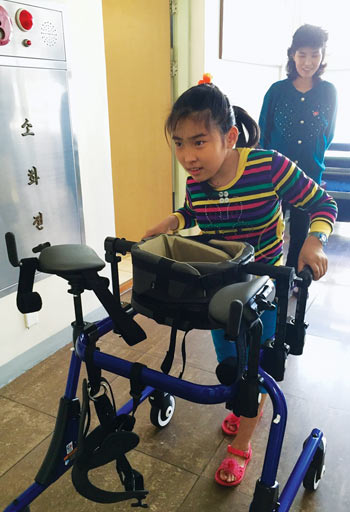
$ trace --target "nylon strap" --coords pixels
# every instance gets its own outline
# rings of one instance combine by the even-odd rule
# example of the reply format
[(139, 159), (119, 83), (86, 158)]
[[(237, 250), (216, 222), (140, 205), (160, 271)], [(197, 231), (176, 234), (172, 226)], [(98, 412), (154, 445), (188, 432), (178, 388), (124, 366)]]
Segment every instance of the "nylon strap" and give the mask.
[(173, 361), (175, 352), (176, 342), (177, 329), (176, 325), (176, 321), (175, 320), (171, 329), (170, 341), (167, 353), (161, 365), (161, 369), (165, 374), (169, 374)]
[(130, 374), (130, 394), (133, 399), (133, 404), (132, 417), (134, 417), (135, 413), (140, 401), (142, 395), (142, 391), (145, 389), (145, 385), (141, 383), (141, 377), (143, 368), (146, 368), (146, 365), (136, 362), (132, 364)]
[(128, 345), (133, 346), (146, 338), (146, 335), (142, 328), (123, 310), (120, 303), (108, 288), (109, 280), (98, 275), (96, 271), (83, 271), (82, 274), (86, 282), (88, 289), (92, 289), (99, 300), (113, 321), (116, 332), (120, 333)]

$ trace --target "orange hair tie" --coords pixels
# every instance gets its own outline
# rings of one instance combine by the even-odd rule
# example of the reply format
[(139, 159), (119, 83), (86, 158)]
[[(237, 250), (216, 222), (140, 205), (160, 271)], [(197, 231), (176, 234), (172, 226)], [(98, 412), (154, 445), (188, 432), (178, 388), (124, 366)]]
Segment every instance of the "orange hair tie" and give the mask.
[(208, 83), (212, 83), (212, 75), (208, 73), (204, 73), (202, 79), (198, 81), (198, 85)]

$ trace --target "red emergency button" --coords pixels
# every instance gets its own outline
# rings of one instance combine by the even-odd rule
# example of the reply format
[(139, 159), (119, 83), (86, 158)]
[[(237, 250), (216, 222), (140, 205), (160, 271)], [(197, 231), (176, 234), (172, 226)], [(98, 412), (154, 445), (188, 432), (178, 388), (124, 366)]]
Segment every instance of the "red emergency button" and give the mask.
[(18, 9), (15, 16), (16, 22), (19, 28), (24, 31), (29, 31), (33, 26), (33, 18), (32, 14), (28, 11), (24, 9)]

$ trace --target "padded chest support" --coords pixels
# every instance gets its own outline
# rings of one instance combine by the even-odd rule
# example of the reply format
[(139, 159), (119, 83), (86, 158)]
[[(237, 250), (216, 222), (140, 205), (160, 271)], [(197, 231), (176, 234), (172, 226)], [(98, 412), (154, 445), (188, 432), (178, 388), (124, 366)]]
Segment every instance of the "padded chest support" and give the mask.
[(247, 282), (239, 283), (235, 283), (227, 286), (218, 291), (212, 298), (209, 304), (209, 313), (212, 318), (219, 323), (226, 325), (229, 317), (231, 302), (237, 300), (241, 302), (244, 307), (256, 294), (269, 280), (269, 276), (262, 276)]
[(231, 283), (249, 279), (239, 271), (239, 265), (251, 261), (254, 256), (254, 248), (246, 243), (207, 239), (203, 237), (198, 237), (199, 241), (176, 235), (167, 235), (163, 234), (133, 245), (131, 250), (133, 267), (133, 287), (131, 304), (136, 311), (155, 320), (159, 323), (172, 326), (176, 324), (177, 328), (186, 331), (193, 328), (201, 329), (218, 328), (208, 316), (208, 305), (212, 296), (223, 287)]

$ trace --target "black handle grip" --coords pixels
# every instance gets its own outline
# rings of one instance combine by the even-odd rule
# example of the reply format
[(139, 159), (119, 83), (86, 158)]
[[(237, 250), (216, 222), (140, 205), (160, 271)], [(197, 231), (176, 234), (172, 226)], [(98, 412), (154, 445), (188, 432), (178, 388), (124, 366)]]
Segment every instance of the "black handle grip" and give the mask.
[(298, 275), (299, 278), (301, 278), (304, 284), (304, 287), (308, 287), (310, 286), (313, 279), (313, 272), (310, 266), (306, 265)]
[(10, 262), (12, 266), (17, 267), (20, 265), (18, 258), (15, 236), (12, 232), (7, 232), (5, 235), (5, 239), (6, 243), (9, 262)]
[(128, 252), (131, 252), (131, 247), (137, 242), (124, 239), (126, 238), (122, 238), (106, 237), (104, 246), (106, 251), (111, 251), (114, 253), (118, 253), (124, 255)]
[(32, 249), (33, 254), (34, 253), (38, 253), (42, 251), (44, 249), (51, 246), (50, 242), (46, 242), (42, 244), (40, 244)]
[(267, 275), (272, 278), (276, 279), (280, 278), (284, 278), (290, 280), (294, 279), (295, 273), (294, 268), (281, 265), (279, 266), (274, 266), (274, 265), (257, 262), (249, 262), (249, 263), (242, 265), (242, 270), (247, 273), (260, 276)]

